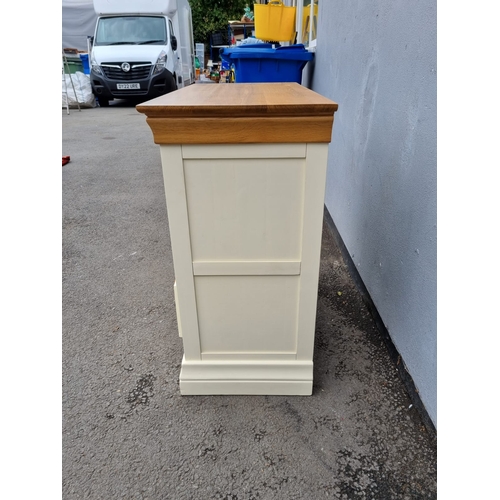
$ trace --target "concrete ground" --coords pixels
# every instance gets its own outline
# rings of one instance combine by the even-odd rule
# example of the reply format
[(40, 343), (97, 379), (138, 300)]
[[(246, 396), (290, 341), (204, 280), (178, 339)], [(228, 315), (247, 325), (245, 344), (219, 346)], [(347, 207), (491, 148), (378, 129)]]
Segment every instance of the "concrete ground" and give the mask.
[(131, 104), (116, 102), (109, 107), (62, 112), (62, 154), (72, 158), (62, 171), (63, 303), (63, 499), (197, 500), (338, 499), (436, 499), (436, 441), (427, 431), (405, 391), (381, 337), (367, 311), (326, 225), (324, 230), (316, 330), (314, 390), (311, 397), (231, 396), (180, 396), (178, 383), (183, 341), (178, 337), (173, 292), (174, 276), (159, 151), (144, 117)]

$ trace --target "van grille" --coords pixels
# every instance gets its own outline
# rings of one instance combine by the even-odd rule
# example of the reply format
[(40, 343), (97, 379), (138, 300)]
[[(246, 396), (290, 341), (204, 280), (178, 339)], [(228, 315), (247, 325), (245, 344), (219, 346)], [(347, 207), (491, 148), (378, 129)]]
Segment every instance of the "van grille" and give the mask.
[(101, 67), (106, 77), (112, 80), (130, 81), (131, 80), (140, 80), (148, 78), (151, 70), (151, 62), (138, 62), (130, 64), (131, 68), (129, 72), (124, 72), (121, 68), (121, 63), (102, 63)]

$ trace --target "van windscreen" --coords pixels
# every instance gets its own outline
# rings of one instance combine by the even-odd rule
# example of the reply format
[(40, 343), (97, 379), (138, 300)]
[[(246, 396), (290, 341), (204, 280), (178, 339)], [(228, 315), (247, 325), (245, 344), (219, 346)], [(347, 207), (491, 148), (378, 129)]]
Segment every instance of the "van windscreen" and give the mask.
[(167, 38), (165, 18), (152, 16), (117, 16), (113, 17), (103, 17), (99, 19), (94, 44), (100, 45), (139, 44), (165, 44)]

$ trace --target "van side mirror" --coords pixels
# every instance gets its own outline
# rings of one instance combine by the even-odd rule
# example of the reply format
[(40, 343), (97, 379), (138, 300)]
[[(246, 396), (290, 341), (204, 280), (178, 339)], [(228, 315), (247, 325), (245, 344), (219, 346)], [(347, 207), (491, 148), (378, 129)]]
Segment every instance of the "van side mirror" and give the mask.
[(93, 48), (94, 36), (87, 36), (87, 49), (89, 60), (90, 63), (90, 59), (92, 48)]
[(175, 36), (173, 34), (171, 37), (171, 46), (173, 51), (177, 50), (177, 40)]

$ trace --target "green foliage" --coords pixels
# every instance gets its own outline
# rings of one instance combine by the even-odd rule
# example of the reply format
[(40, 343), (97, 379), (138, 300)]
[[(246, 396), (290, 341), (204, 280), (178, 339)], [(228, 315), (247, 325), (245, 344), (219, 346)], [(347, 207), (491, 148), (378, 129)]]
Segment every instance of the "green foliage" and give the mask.
[(246, 5), (253, 9), (253, 0), (189, 0), (192, 12), (194, 43), (203, 43), (208, 46), (210, 34), (216, 32), (220, 32), (227, 33), (228, 20), (240, 20), (244, 14)]

